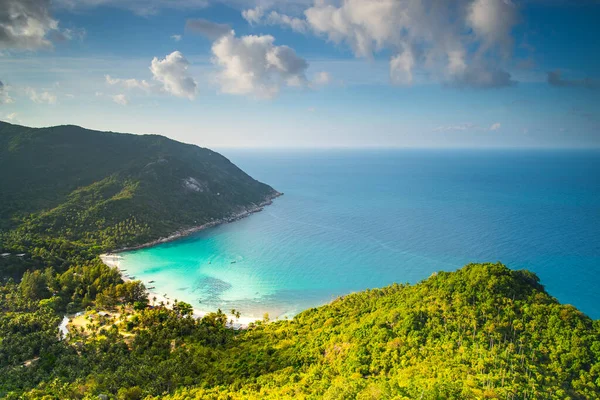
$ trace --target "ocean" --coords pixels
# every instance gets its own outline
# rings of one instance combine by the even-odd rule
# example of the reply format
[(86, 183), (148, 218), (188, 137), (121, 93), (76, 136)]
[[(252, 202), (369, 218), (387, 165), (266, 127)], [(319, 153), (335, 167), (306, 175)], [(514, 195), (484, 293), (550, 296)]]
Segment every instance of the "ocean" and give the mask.
[(600, 319), (600, 151), (572, 150), (227, 150), (220, 152), (253, 177), (286, 194), (262, 211), (242, 220), (212, 228), (173, 242), (122, 254), (121, 267), (145, 282), (153, 280), (156, 292), (191, 303), (196, 309), (208, 311), (237, 309), (244, 317), (261, 318), (267, 312), (271, 319), (290, 317), (306, 309), (324, 304), (341, 295), (394, 283), (419, 282), (439, 270), (452, 271), (472, 262), (501, 262), (513, 269), (528, 269), (538, 274), (549, 293), (562, 302), (572, 304), (593, 318)]

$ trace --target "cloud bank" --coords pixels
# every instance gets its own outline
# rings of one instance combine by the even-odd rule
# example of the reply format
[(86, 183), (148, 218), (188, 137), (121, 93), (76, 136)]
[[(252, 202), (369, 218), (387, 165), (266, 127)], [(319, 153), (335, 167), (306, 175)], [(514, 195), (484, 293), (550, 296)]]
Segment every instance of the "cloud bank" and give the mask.
[(445, 84), (458, 87), (491, 88), (510, 86), (516, 83), (502, 66), (508, 63), (512, 51), (513, 41), (511, 34), (519, 19), (518, 8), (509, 0), (449, 0), (445, 1), (425, 0), (343, 0), (339, 2), (317, 1), (303, 12), (303, 18), (292, 17), (273, 11), (269, 13), (260, 7), (243, 11), (243, 17), (252, 24), (281, 25), (298, 32), (311, 32), (336, 44), (348, 46), (357, 57), (372, 59), (377, 53), (385, 51), (391, 53), (389, 66), (391, 82), (401, 85), (413, 84), (417, 69)]

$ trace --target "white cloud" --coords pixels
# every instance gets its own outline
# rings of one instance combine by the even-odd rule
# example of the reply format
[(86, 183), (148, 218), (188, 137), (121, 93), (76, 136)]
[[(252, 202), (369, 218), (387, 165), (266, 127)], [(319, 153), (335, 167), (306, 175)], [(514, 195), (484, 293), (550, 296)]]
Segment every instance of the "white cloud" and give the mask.
[(6, 120), (11, 121), (15, 121), (17, 117), (17, 113), (13, 113), (15, 112), (9, 114), (8, 113), (5, 117)]
[(266, 19), (266, 23), (270, 25), (278, 25), (288, 27), (297, 32), (303, 33), (308, 30), (308, 25), (306, 21), (302, 19), (290, 16), (276, 12), (277, 11), (273, 11), (269, 13)]
[(252, 95), (263, 98), (270, 98), (276, 95), (283, 86), (303, 86), (307, 84), (306, 73), (309, 64), (303, 59), (297, 56), (294, 50), (286, 46), (274, 46), (274, 37), (269, 35), (236, 37), (234, 31), (228, 35), (224, 36), (213, 43), (212, 50), (214, 55), (213, 62), (222, 69), (217, 76), (217, 82), (221, 85), (221, 90), (225, 93), (244, 95)]
[(195, 80), (189, 76), (187, 71), (190, 64), (180, 51), (174, 51), (163, 59), (153, 58), (150, 68), (153, 75), (153, 79), (161, 83), (164, 91), (178, 97), (185, 97), (191, 100), (195, 98), (197, 91), (197, 84)]
[(468, 9), (467, 20), (468, 24), (472, 27), (476, 35), (481, 38), (484, 46), (500, 46), (507, 56), (512, 44), (511, 31), (517, 21), (518, 16), (516, 6), (512, 4), (510, 0), (474, 0), (470, 5)]
[(170, 38), (177, 42), (181, 41), (182, 39), (182, 35), (174, 34), (175, 35), (171, 35)]
[(231, 28), (229, 25), (217, 23), (203, 19), (187, 19), (185, 27), (186, 31), (197, 33), (201, 35), (206, 37), (211, 40), (215, 40), (231, 32)]
[(376, 53), (385, 50), (392, 52), (390, 60), (390, 79), (395, 84), (412, 84), (415, 68), (421, 69), (438, 81), (452, 85), (485, 88), (509, 86), (515, 83), (502, 67), (512, 48), (511, 32), (518, 20), (518, 9), (508, 0), (455, 0), (439, 1), (393, 0), (340, 0), (339, 2), (319, 1), (304, 11), (304, 18), (290, 17), (274, 11), (269, 14), (261, 7), (244, 11), (242, 16), (252, 23), (287, 25), (299, 32), (312, 32), (334, 43), (348, 45), (357, 57), (373, 58)]
[(412, 50), (406, 47), (401, 53), (397, 55), (392, 57), (390, 63), (390, 78), (393, 83), (401, 85), (407, 85), (413, 83), (413, 68), (415, 63), (415, 59)]
[(117, 85), (129, 90), (134, 89), (140, 89), (148, 93), (154, 92), (161, 93), (168, 93), (175, 96), (187, 98), (191, 100), (194, 99), (197, 93), (197, 84), (195, 80), (188, 75), (188, 71), (189, 63), (180, 51), (175, 51), (162, 59), (156, 57), (152, 60), (150, 68), (154, 82), (149, 82), (145, 80), (112, 78), (109, 74), (105, 76), (106, 82), (112, 86)]
[(497, 123), (492, 124), (489, 129), (491, 131), (495, 131), (500, 129), (501, 128), (501, 124), (499, 122), (495, 122)]
[(110, 85), (118, 85), (123, 87), (127, 89), (140, 89), (147, 92), (152, 90), (152, 85), (145, 80), (129, 79), (123, 79), (113, 78), (109, 75), (105, 75), (106, 82)]
[(47, 91), (42, 91), (44, 92), (39, 93), (34, 89), (28, 86), (25, 90), (26, 93), (33, 102), (40, 104), (44, 103), (47, 104), (56, 104), (58, 98), (54, 94)]
[(259, 5), (255, 8), (242, 11), (242, 15), (244, 19), (248, 21), (251, 24), (256, 24), (261, 23), (262, 18), (264, 15), (264, 11)]
[(116, 103), (124, 106), (128, 104), (128, 100), (126, 96), (123, 94), (118, 94), (113, 96), (112, 95), (112, 100)]

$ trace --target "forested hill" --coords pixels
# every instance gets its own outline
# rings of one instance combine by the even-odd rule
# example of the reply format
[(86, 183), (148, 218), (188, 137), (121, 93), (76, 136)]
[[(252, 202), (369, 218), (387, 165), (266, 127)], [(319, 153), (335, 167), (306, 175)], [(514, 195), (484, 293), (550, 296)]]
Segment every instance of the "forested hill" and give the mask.
[(48, 248), (42, 243), (27, 243), (28, 239), (61, 241), (60, 245), (107, 249), (135, 244), (165, 236), (178, 229), (198, 225), (228, 216), (255, 206), (277, 194), (274, 189), (253, 179), (220, 154), (197, 146), (182, 143), (157, 135), (138, 135), (93, 131), (70, 125), (36, 129), (0, 122), (0, 230), (12, 232), (10, 237), (6, 236), (0, 246), (7, 250), (28, 251), (33, 247)]
[[(74, 332), (68, 342), (57, 342), (56, 333), (49, 326), (38, 332), (15, 333), (16, 323), (6, 324), (4, 342), (0, 342), (0, 360), (6, 367), (0, 370), (0, 394), (10, 399), (210, 399), (419, 399), (428, 400), (455, 399), (600, 399), (600, 321), (594, 321), (571, 306), (560, 304), (546, 292), (534, 274), (526, 271), (513, 271), (500, 264), (471, 264), (455, 272), (440, 272), (416, 285), (399, 284), (348, 295), (324, 306), (304, 311), (292, 320), (258, 324), (246, 330), (236, 331), (223, 327), (229, 317), (219, 312), (199, 320), (190, 317), (184, 307), (144, 309), (130, 317), (121, 308), (122, 318), (98, 322), (97, 332), (86, 335)], [(48, 300), (27, 303), (22, 283), (20, 288), (9, 284), (0, 291), (0, 307), (15, 316), (12, 321), (36, 321), (47, 314)], [(17, 366), (37, 354), (41, 358), (27, 367)], [(33, 343), (48, 342), (38, 354)]]

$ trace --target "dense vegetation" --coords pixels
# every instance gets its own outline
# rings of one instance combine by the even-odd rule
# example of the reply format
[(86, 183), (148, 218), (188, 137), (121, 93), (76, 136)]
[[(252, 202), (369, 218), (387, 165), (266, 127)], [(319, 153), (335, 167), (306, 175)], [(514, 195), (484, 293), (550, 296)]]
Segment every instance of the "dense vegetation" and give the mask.
[[(378, 399), (600, 399), (600, 325), (571, 306), (560, 304), (546, 292), (535, 275), (526, 271), (513, 271), (500, 264), (472, 264), (452, 273), (441, 272), (416, 285), (397, 285), (351, 294), (322, 307), (305, 311), (290, 321), (260, 322), (238, 331), (226, 327), (230, 316), (219, 311), (198, 320), (190, 317), (191, 307), (184, 303), (150, 308), (141, 282), (123, 282), (118, 273), (95, 258), (100, 251), (163, 236), (175, 229), (226, 216), (276, 194), (272, 189), (251, 179), (216, 153), (153, 136), (135, 136), (93, 132), (74, 127), (61, 127), (38, 130), (0, 123), (0, 175), (12, 193), (1, 192), (0, 211), (3, 232), (0, 247), (11, 254), (0, 260), (0, 398), (17, 399), (250, 399), (275, 398)], [(85, 328), (71, 330), (64, 340), (57, 326), (64, 313), (87, 309)], [(197, 192), (184, 182), (191, 176), (204, 186)], [(129, 154), (121, 153), (120, 145), (127, 146)]]
[[(257, 324), (242, 332), (225, 328), (227, 316), (218, 312), (198, 321), (190, 317), (187, 307), (143, 309), (130, 318), (108, 323), (101, 333), (85, 337), (73, 334), (68, 342), (58, 341), (45, 300), (36, 303), (25, 299), (24, 285), (5, 285), (0, 306), (10, 313), (28, 310), (18, 317), (4, 316), (0, 326), (2, 337), (3, 386), (12, 392), (7, 398), (95, 398), (102, 394), (119, 399), (162, 398), (178, 399), (315, 398), (340, 399), (478, 399), (482, 398), (539, 399), (600, 399), (600, 322), (592, 320), (571, 306), (561, 305), (544, 291), (536, 276), (526, 271), (513, 271), (500, 264), (473, 264), (453, 273), (441, 272), (416, 285), (395, 285), (345, 296), (325, 306), (305, 311), (292, 320)], [(21, 336), (7, 334), (16, 320), (20, 330), (29, 323), (25, 319), (39, 323), (39, 332)], [(15, 360), (5, 360), (15, 346), (23, 347), (23, 356)], [(39, 349), (39, 359), (28, 366), (20, 366), (24, 359), (36, 355), (32, 345)]]

